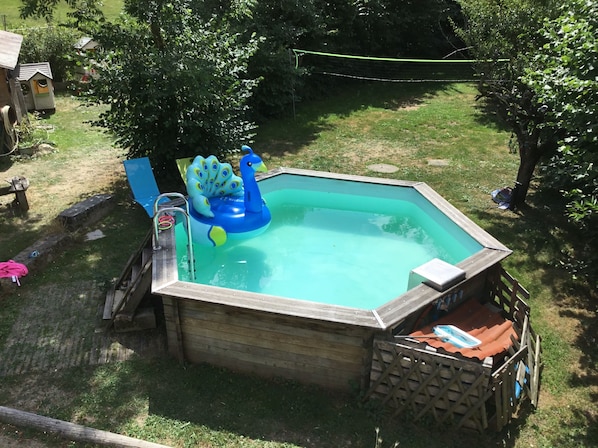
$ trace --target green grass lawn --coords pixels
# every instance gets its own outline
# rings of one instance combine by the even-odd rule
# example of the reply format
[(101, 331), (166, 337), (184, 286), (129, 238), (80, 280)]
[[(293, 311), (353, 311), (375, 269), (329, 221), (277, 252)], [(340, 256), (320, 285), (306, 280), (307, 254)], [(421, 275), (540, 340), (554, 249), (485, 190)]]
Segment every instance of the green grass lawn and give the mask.
[(26, 142), (25, 146), (42, 142), (51, 144), (53, 149), (52, 155), (24, 155), (11, 158), (0, 157), (0, 171), (3, 179), (9, 179), (15, 176), (25, 176), (30, 182), (30, 189), (26, 192), (30, 209), (27, 216), (21, 216), (10, 207), (11, 196), (0, 197), (0, 259), (7, 259), (15, 255), (38, 239), (42, 235), (55, 230), (57, 216), (62, 210), (84, 198), (96, 193), (105, 193), (107, 186), (113, 187), (107, 180), (119, 176), (120, 160), (122, 152), (112, 146), (112, 137), (98, 128), (93, 128), (86, 122), (98, 116), (99, 108), (87, 108), (76, 98), (67, 93), (58, 93), (56, 97), (57, 113), (47, 115), (38, 119), (31, 117), (31, 121), (36, 129), (30, 142)]
[[(20, 8), (22, 5), (22, 0), (3, 0), (0, 12), (0, 19), (2, 28), (12, 32), (21, 33), (27, 28), (46, 24), (44, 20), (32, 17), (24, 20), (20, 18)], [(118, 16), (123, 8), (124, 0), (107, 0), (103, 2), (102, 9), (103, 13), (109, 18), (114, 18)], [(53, 16), (54, 23), (59, 23), (67, 21), (69, 9), (65, 1), (59, 2)]]
[[(577, 243), (559, 213), (559, 201), (532, 188), (527, 207), (518, 213), (498, 210), (489, 195), (494, 188), (513, 184), (519, 158), (508, 150), (509, 133), (495, 125), (475, 99), (476, 90), (471, 85), (356, 85), (328, 99), (297, 105), (296, 117), (282, 118), (260, 126), (253, 147), (271, 169), (281, 166), (424, 181), (514, 252), (503, 265), (531, 292), (532, 326), (543, 337), (543, 367), (539, 407), (534, 413), (527, 409), (500, 433), (476, 434), (458, 431), (430, 420), (414, 421), (408, 414), (393, 418), (385, 411), (361, 402), (355, 394), (343, 395), (278, 379), (266, 380), (204, 365), (181, 366), (170, 360), (140, 360), (6, 377), (0, 383), (0, 403), (16, 407), (25, 400), (38, 413), (177, 447), (257, 447), (261, 448), (326, 447), (388, 448), (397, 441), (402, 448), (475, 446), (542, 447), (581, 447), (598, 445), (598, 394), (595, 302), (591, 302), (594, 293), (579, 281), (574, 281), (559, 265), (564, 249)], [(91, 279), (104, 284), (118, 274), (129, 253), (134, 250), (146, 228), (138, 222), (144, 213), (127, 203), (123, 172), (114, 164), (115, 175), (97, 184), (120, 192), (118, 209), (102, 222), (102, 229), (110, 237), (94, 245), (75, 244), (28, 284), (34, 290), (48, 284), (67, 285), (75, 279)], [(37, 161), (50, 178), (52, 163), (66, 163), (80, 153), (92, 157), (95, 137), (104, 157), (119, 157), (108, 150), (106, 136), (85, 131), (84, 116), (75, 114), (63, 122), (60, 117), (71, 112), (57, 108), (55, 138), (61, 150)], [(28, 294), (5, 296), (0, 307), (0, 347)], [(45, 446), (62, 447), (82, 445), (0, 424), (0, 433), (41, 440)], [(384, 175), (367, 169), (374, 163), (396, 164), (398, 172)], [(24, 168), (31, 161), (15, 161), (11, 169)], [(77, 109), (72, 98), (60, 100)], [(376, 443), (376, 428), (384, 441)], [(82, 136), (73, 140), (72, 132)]]

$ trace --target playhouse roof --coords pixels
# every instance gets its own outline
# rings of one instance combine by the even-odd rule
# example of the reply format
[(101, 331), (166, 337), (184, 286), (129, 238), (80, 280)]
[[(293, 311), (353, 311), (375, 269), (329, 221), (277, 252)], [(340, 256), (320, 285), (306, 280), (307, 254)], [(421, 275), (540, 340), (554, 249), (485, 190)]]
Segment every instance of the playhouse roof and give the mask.
[(98, 43), (96, 42), (90, 37), (85, 36), (81, 38), (75, 43), (74, 47), (78, 50), (91, 50), (98, 46)]
[(15, 72), (15, 77), (20, 81), (28, 81), (34, 77), (38, 73), (39, 73), (50, 79), (54, 79), (53, 78), (49, 62), (42, 62), (40, 63), (33, 63), (21, 64), (16, 67)]
[(17, 64), (21, 46), (23, 39), (21, 35), (0, 30), (0, 68), (4, 68), (9, 70), (13, 70)]

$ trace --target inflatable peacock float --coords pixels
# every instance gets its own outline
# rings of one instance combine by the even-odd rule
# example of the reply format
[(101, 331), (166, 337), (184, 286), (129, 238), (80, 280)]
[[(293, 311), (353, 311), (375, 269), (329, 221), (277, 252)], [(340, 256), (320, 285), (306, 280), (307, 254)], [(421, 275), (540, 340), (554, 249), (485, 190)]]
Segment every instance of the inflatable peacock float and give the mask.
[(262, 197), (254, 173), (267, 171), (265, 165), (259, 156), (248, 146), (243, 145), (242, 150), (247, 153), (240, 160), (240, 177), (235, 175), (230, 163), (222, 163), (213, 155), (206, 158), (198, 155), (186, 170), (186, 184), (190, 202), (191, 230), (194, 242), (216, 246), (222, 245), (228, 238), (233, 239), (248, 238), (259, 235), (267, 229), (271, 220), (271, 214)]

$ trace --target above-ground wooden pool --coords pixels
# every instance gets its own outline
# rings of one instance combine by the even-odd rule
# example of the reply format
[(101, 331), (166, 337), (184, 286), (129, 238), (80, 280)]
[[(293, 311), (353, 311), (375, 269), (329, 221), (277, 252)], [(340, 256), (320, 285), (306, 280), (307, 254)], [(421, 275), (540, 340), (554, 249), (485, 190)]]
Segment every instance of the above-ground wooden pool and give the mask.
[[(369, 381), (374, 337), (409, 331), (423, 310), (440, 297), (452, 297), (462, 301), (485, 294), (489, 276), (495, 276), (501, 261), (512, 252), (465, 216), (424, 183), (335, 174), (302, 170), (279, 168), (258, 178), (260, 190), (270, 193), (290, 185), (294, 188), (312, 184), (334, 185), (334, 191), (350, 195), (368, 203), (368, 195), (382, 193), (390, 199), (412, 197), (432, 210), (428, 214), (442, 226), (451, 228), (452, 237), (463, 242), (470, 252), (462, 253), (448, 262), (460, 275), (451, 277), (452, 281), (440, 285), (432, 278), (422, 277), (416, 266), (409, 272), (396, 272), (397, 276), (409, 277), (409, 286), (372, 307), (339, 304), (332, 300), (325, 303), (307, 298), (291, 298), (265, 293), (190, 282), (179, 268), (181, 254), (177, 257), (175, 228), (160, 232), (153, 257), (152, 293), (162, 297), (170, 353), (180, 360), (195, 363), (205, 362), (239, 371), (274, 377), (281, 377), (337, 389), (366, 388)], [(384, 281), (368, 273), (371, 291), (377, 291)], [(352, 268), (346, 274), (347, 281), (361, 273)], [(195, 248), (195, 260), (202, 257), (202, 248)], [(395, 275), (391, 268), (385, 275), (389, 280)], [(310, 282), (310, 276), (306, 274), (301, 281)], [(340, 264), (344, 259), (342, 253), (337, 256)], [(409, 255), (397, 253), (397, 259)], [(329, 193), (325, 185), (322, 195)]]

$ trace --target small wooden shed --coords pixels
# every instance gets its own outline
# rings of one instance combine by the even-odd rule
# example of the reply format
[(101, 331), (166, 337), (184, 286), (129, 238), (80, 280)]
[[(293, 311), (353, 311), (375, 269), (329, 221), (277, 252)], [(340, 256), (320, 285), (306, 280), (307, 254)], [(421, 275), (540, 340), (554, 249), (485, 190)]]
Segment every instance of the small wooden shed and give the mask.
[(0, 87), (0, 106), (11, 105), (11, 89), (9, 83), (10, 78), (11, 80), (10, 71), (14, 69), (17, 64), (23, 37), (20, 35), (4, 31), (0, 31), (0, 74), (1, 78)]
[(0, 110), (8, 105), (8, 113), (10, 117), (10, 125), (12, 126), (16, 122), (20, 122), (22, 116), (26, 115), (24, 101), (18, 83), (15, 78), (13, 71), (17, 65), (21, 46), (23, 39), (21, 35), (0, 30)]
[(23, 94), (25, 99), (25, 103), (28, 110), (35, 110), (39, 111), (55, 109), (55, 103), (53, 81), (53, 76), (49, 62), (42, 62), (40, 63), (30, 63), (18, 65), (15, 70), (15, 76), (20, 83)]
[(88, 83), (91, 79), (96, 77), (97, 73), (94, 67), (95, 63), (93, 56), (96, 50), (99, 46), (99, 43), (95, 41), (90, 37), (84, 36), (75, 45), (75, 47), (77, 54), (80, 59), (80, 65), (77, 66), (76, 72), (81, 83)]
[(95, 51), (99, 44), (90, 37), (84, 36), (77, 41), (74, 46), (78, 54), (83, 54)]

